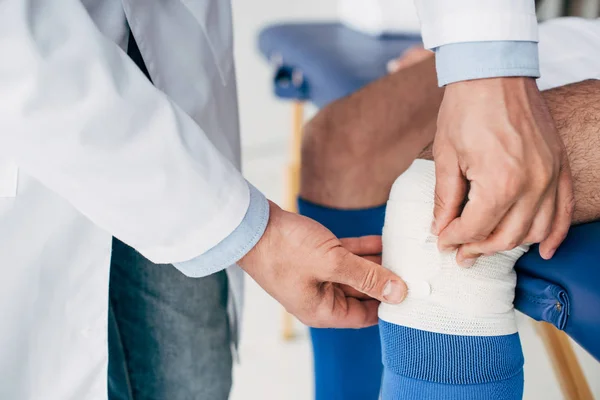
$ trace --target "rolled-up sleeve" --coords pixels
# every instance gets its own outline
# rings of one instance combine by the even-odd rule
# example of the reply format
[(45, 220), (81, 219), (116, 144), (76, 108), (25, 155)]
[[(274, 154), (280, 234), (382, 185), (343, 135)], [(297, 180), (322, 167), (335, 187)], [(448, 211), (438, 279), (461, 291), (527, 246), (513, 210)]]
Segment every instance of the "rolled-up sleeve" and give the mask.
[(445, 45), (435, 49), (436, 65), (439, 87), (455, 82), (467, 80), (500, 77), (509, 77), (520, 76), (538, 78), (540, 74), (538, 51), (538, 46), (536, 42), (516, 41), (496, 41), (492, 42), (470, 42)]

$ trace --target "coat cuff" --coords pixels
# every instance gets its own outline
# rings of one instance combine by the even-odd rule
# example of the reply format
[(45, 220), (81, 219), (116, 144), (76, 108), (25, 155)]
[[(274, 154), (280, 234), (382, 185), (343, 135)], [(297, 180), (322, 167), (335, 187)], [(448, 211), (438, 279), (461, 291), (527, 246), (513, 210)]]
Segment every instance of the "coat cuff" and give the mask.
[(234, 264), (247, 254), (258, 242), (264, 233), (269, 219), (269, 205), (268, 201), (262, 193), (248, 182), (250, 193), (250, 200), (248, 209), (243, 219), (236, 229), (226, 238), (203, 254), (196, 257), (188, 261), (173, 264), (176, 268), (189, 277), (204, 277), (224, 269)]
[(455, 82), (476, 79), (502, 77), (510, 77), (521, 76), (538, 78), (540, 75), (537, 43), (530, 41), (492, 41), (490, 42), (469, 42), (444, 45), (435, 49), (437, 75), (439, 87)]

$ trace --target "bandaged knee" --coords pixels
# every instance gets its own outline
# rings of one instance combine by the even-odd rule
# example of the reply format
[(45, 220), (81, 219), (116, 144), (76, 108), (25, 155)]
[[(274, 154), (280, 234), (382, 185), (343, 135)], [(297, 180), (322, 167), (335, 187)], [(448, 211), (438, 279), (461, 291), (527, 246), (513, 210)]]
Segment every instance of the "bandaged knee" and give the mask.
[(523, 355), (518, 335), (513, 305), (516, 277), (513, 267), (518, 258), (528, 250), (526, 246), (520, 246), (512, 250), (482, 257), (471, 268), (462, 268), (456, 262), (456, 252), (440, 253), (437, 248), (437, 237), (431, 234), (434, 202), (435, 170), (433, 161), (417, 160), (394, 184), (388, 201), (383, 232), (383, 265), (404, 279), (408, 287), (408, 294), (404, 302), (398, 305), (381, 304), (379, 314), (385, 371), (382, 393), (384, 400), (401, 399), (462, 399), (509, 400), (523, 398)]

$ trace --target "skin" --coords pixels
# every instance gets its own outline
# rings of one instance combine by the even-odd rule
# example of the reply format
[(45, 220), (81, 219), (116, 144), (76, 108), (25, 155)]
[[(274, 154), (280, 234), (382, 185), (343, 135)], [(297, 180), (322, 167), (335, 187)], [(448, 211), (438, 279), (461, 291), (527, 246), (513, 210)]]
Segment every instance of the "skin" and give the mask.
[(284, 211), (270, 201), (270, 216), (265, 232), (255, 247), (245, 256), (238, 263), (259, 285), (301, 321), (307, 325), (316, 327), (359, 328), (375, 325), (377, 321), (377, 310), (380, 300), (395, 305), (404, 299), (407, 289), (403, 281), (390, 271), (380, 266), (381, 238), (377, 236), (369, 236), (360, 238), (338, 239), (327, 229), (311, 219)]
[[(429, 57), (379, 80), (350, 96), (332, 103), (307, 124), (305, 132), (301, 186), (301, 197), (313, 202), (339, 208), (359, 208), (376, 206), (386, 203), (393, 181), (417, 158), (436, 159), (432, 144), (436, 136), (438, 115), (445, 91), (437, 87), (433, 58)], [(558, 212), (568, 217), (569, 224), (587, 222), (600, 218), (600, 187), (597, 183), (600, 172), (600, 83), (596, 81), (585, 81), (543, 92), (542, 96), (548, 108), (549, 116), (553, 119), (571, 166), (573, 181), (573, 197), (557, 207)], [(458, 253), (459, 261), (463, 261), (467, 255), (489, 252), (484, 240), (461, 246)], [(466, 200), (463, 192), (461, 207)], [(515, 243), (507, 241), (506, 247)]]
[(480, 255), (509, 250), (523, 243), (540, 243), (540, 255), (549, 260), (566, 236), (569, 228), (573, 202), (572, 178), (566, 153), (546, 104), (533, 79), (516, 77), (473, 80), (451, 84), (446, 87), (438, 116), (438, 127), (433, 146), (433, 151), (436, 167), (436, 182), (433, 233), (439, 236), (438, 245), (441, 251), (459, 249), (457, 260), (462, 266), (472, 266)]
[[(472, 266), (478, 256), (508, 249), (522, 243), (541, 243), (540, 250), (543, 257), (550, 259), (567, 233), (574, 200), (570, 170), (565, 150), (546, 105), (533, 80), (526, 78), (503, 78), (478, 80), (449, 85), (444, 92), (438, 116), (438, 133), (435, 137), (436, 167), (437, 174), (435, 220), (431, 230), (440, 236), (440, 249), (445, 250), (459, 248), (459, 263)], [(423, 66), (433, 64), (433, 53), (416, 46), (387, 65), (391, 73), (419, 63)], [(463, 208), (468, 189), (469, 204)]]

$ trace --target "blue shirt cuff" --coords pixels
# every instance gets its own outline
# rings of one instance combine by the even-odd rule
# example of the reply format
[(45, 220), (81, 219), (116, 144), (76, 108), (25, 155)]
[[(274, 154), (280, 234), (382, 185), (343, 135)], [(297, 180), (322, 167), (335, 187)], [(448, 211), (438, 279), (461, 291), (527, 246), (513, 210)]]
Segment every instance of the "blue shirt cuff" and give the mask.
[(439, 87), (452, 83), (467, 80), (500, 77), (510, 77), (521, 76), (538, 78), (540, 75), (537, 43), (529, 41), (488, 41), (486, 42), (466, 42), (443, 45), (435, 49), (437, 75)]
[(244, 256), (255, 246), (262, 236), (266, 228), (269, 217), (269, 204), (265, 196), (252, 185), (248, 183), (250, 192), (250, 198), (249, 207), (240, 225), (227, 237), (215, 246), (203, 254), (191, 260), (173, 264), (176, 268), (189, 277), (204, 277), (224, 269), (234, 264)]

